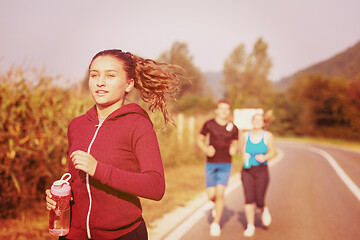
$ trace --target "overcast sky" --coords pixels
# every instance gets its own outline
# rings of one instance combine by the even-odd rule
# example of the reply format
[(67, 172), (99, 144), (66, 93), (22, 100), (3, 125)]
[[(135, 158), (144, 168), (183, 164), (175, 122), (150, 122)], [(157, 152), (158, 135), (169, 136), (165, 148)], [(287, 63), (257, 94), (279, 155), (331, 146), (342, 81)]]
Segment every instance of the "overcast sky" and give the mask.
[(262, 37), (269, 46), (268, 52), (273, 61), (270, 79), (277, 80), (305, 67), (326, 59), (348, 48), (360, 41), (360, 0), (180, 0), (176, 1), (168, 0), (8, 0), (0, 0), (0, 72), (6, 72), (12, 64), (43, 69), (50, 75), (60, 75), (72, 81), (83, 79), (92, 56), (102, 49), (119, 48), (147, 58), (158, 58), (161, 53), (170, 49), (174, 42), (179, 41), (187, 44), (194, 63), (202, 71), (222, 71), (224, 61), (237, 45), (244, 43), (248, 52), (258, 38)]

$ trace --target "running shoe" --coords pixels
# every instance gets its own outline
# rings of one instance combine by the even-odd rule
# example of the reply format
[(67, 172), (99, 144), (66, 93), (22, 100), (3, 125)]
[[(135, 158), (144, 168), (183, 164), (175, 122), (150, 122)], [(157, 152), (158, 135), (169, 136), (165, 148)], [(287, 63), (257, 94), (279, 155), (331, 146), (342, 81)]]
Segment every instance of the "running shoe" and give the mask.
[(248, 224), (246, 230), (244, 232), (244, 236), (247, 237), (252, 237), (255, 233), (255, 226), (251, 224)]
[(211, 236), (215, 237), (220, 236), (221, 232), (220, 225), (218, 223), (214, 222), (210, 225), (210, 236)]
[(271, 219), (272, 221), (271, 217), (268, 207), (264, 207), (264, 209), (262, 213), (261, 218), (263, 225), (267, 227), (268, 226), (271, 224)]

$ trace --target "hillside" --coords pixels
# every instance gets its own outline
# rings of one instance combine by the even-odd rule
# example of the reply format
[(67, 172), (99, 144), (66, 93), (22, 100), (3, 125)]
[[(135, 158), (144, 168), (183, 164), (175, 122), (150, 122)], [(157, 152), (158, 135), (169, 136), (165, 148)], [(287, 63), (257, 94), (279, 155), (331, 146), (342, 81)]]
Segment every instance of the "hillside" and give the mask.
[(288, 77), (286, 77), (277, 82), (274, 83), (275, 88), (280, 89), (286, 89), (293, 80), (294, 80), (297, 75), (311, 73), (323, 73), (330, 77), (343, 77), (347, 80), (351, 81), (355, 78), (360, 76), (360, 40), (358, 43), (344, 51), (324, 61), (318, 63), (299, 71)]

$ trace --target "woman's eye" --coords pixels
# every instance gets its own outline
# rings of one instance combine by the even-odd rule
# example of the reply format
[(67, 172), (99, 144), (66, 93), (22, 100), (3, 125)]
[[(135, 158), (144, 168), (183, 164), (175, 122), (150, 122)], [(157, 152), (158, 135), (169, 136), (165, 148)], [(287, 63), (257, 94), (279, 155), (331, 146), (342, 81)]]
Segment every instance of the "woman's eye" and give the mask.
[(95, 74), (91, 74), (90, 76), (91, 78), (95, 78), (99, 75)]
[(109, 78), (114, 78), (116, 76), (114, 75), (108, 75)]

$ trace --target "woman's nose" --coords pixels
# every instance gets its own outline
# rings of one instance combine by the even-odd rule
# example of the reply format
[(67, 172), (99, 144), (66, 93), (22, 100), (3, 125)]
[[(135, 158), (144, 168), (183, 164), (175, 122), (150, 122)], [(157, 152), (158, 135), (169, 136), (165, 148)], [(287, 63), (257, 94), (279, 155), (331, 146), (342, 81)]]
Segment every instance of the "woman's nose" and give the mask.
[(100, 87), (101, 86), (105, 86), (106, 85), (105, 82), (105, 77), (102, 77), (102, 76), (98, 79), (97, 84), (97, 86)]

